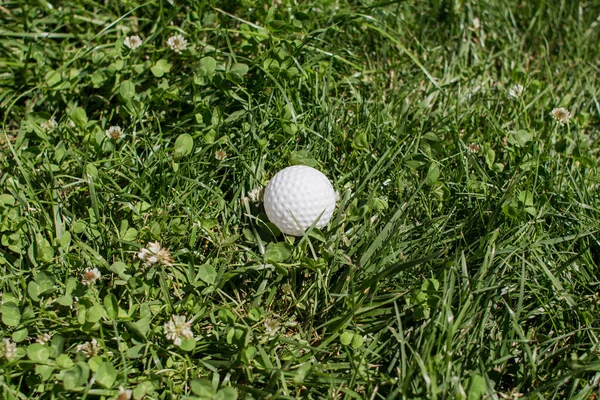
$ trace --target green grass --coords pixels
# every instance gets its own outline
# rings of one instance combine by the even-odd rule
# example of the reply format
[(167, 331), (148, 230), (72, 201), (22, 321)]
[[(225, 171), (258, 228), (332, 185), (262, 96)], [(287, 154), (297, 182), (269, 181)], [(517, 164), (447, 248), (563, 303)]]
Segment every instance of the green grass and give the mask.
[[(310, 398), (594, 399), (600, 382), (600, 281), (599, 136), (600, 118), (600, 5), (593, 1), (445, 0), (387, 2), (369, 1), (258, 2), (250, 0), (189, 3), (118, 1), (8, 2), (1, 4), (0, 51), (0, 291), (2, 295), (0, 336), (17, 344), (17, 353), (0, 359), (0, 392), (5, 399), (117, 398), (119, 386), (133, 390), (132, 399)], [(303, 238), (283, 237), (269, 224), (261, 205), (248, 201), (248, 192), (264, 186), (279, 169), (298, 163), (316, 166), (330, 178), (341, 197), (330, 225)], [(162, 329), (174, 314), (191, 319), (194, 338), (175, 346)], [(144, 265), (136, 255), (155, 240), (172, 253), (173, 265)], [(166, 46), (167, 39), (177, 33), (187, 38), (187, 49), (179, 55)], [(550, 116), (555, 107), (566, 107), (573, 116), (563, 127)], [(98, 268), (102, 278), (88, 287), (81, 283), (85, 269)], [(143, 46), (132, 52), (122, 44), (126, 36), (140, 34)], [(126, 137), (115, 142), (104, 135), (109, 126), (121, 126)], [(77, 348), (95, 338), (98, 354), (90, 358)], [(508, 91), (519, 83), (525, 90), (515, 99)], [(53, 335), (48, 344), (35, 343), (42, 334)], [(214, 156), (220, 149), (227, 153), (222, 161)]]

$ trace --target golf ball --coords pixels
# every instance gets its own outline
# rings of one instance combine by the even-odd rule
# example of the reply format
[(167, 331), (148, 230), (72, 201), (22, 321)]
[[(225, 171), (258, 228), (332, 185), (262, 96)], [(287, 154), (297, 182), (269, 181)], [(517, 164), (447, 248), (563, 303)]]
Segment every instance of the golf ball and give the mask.
[(319, 228), (325, 226), (333, 215), (336, 199), (335, 191), (327, 177), (319, 171), (311, 167), (305, 166), (290, 166), (278, 172), (269, 182), (264, 192), (264, 205), (268, 219), (283, 232), (290, 235), (302, 236), (309, 227), (318, 220), (315, 226)]

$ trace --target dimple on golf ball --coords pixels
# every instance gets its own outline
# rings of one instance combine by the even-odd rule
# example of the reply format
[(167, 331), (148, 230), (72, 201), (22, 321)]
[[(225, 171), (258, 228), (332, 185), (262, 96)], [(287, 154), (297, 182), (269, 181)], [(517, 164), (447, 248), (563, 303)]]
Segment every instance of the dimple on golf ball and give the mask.
[(325, 226), (331, 218), (335, 208), (336, 194), (328, 178), (321, 172), (311, 167), (305, 166), (290, 166), (278, 172), (269, 182), (264, 192), (264, 207), (269, 220), (274, 224), (284, 233), (296, 236), (302, 236), (309, 227), (318, 220), (315, 225), (318, 229)]

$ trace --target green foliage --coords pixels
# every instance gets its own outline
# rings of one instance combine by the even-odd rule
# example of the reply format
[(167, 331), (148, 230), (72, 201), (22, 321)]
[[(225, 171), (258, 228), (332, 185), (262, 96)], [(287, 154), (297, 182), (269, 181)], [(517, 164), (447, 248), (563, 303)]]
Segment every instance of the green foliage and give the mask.
[(481, 376), (476, 374), (472, 374), (469, 378), (468, 385), (467, 400), (478, 400), (483, 398), (487, 391), (485, 379)]
[(115, 382), (117, 378), (117, 374), (118, 372), (114, 366), (109, 362), (102, 362), (97, 369), (95, 376), (95, 379), (98, 384), (106, 388), (111, 388)]
[(183, 134), (178, 136), (175, 142), (174, 157), (177, 159), (184, 157), (188, 155), (192, 152), (194, 143), (192, 136), (188, 134)]
[(38, 343), (34, 343), (27, 347), (27, 352), (28, 358), (35, 362), (43, 362), (49, 359), (50, 353), (48, 347)]
[(172, 67), (172, 64), (168, 62), (168, 61), (164, 59), (159, 59), (151, 69), (152, 74), (156, 77), (162, 77), (162, 76), (170, 71)]
[(226, 73), (227, 79), (235, 83), (241, 83), (247, 73), (248, 73), (249, 69), (248, 65), (241, 63), (234, 63), (231, 67)]
[(21, 318), (21, 313), (16, 303), (10, 302), (4, 302), (0, 308), (2, 315), (2, 322), (6, 325), (10, 327), (15, 327), (19, 325)]
[(264, 257), (266, 261), (280, 263), (285, 261), (289, 259), (292, 254), (292, 249), (289, 244), (284, 242), (276, 243), (275, 244), (271, 243), (267, 246)]
[(435, 279), (427, 279), (421, 285), (420, 289), (414, 291), (411, 296), (406, 298), (407, 304), (414, 307), (413, 310), (415, 319), (429, 319), (431, 315), (431, 311), (437, 307), (440, 298), (439, 295), (440, 282)]
[[(67, 1), (48, 7), (19, 0), (3, 4), (2, 37), (5, 50), (0, 53), (0, 335), (0, 392), (7, 398), (117, 398), (120, 385), (136, 399), (359, 398), (590, 398), (598, 391), (598, 316), (599, 148), (598, 4), (594, 2), (453, 1), (373, 2), (163, 2)], [(257, 194), (277, 171), (289, 165), (312, 165), (327, 174), (340, 197), (331, 223), (301, 238), (286, 237), (267, 219)], [(174, 315), (186, 320), (192, 333), (173, 339)], [(165, 44), (178, 33), (187, 39), (186, 51), (175, 52)], [(563, 126), (550, 115), (555, 107), (566, 107), (573, 115)], [(139, 34), (144, 44), (135, 50), (125, 46), (125, 37)], [(123, 139), (106, 138), (110, 126), (121, 127)]]
[(319, 164), (317, 160), (315, 160), (311, 153), (305, 150), (301, 150), (297, 151), (290, 152), (289, 163), (291, 165), (304, 165), (309, 166), (314, 168), (318, 168)]
[(205, 264), (198, 267), (198, 274), (200, 279), (206, 283), (210, 285), (215, 283), (217, 276), (217, 272), (216, 270), (213, 266)]

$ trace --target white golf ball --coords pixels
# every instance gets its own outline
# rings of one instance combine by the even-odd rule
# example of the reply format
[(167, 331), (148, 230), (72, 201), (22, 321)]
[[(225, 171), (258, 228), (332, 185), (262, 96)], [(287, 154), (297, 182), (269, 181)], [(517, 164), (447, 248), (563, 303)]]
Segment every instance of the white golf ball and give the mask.
[(335, 192), (328, 178), (321, 172), (311, 167), (305, 166), (290, 166), (278, 172), (269, 182), (264, 192), (264, 205), (268, 219), (283, 232), (290, 235), (302, 236), (309, 227), (318, 220), (315, 226), (320, 228), (326, 225), (332, 217), (334, 211), (336, 200)]

